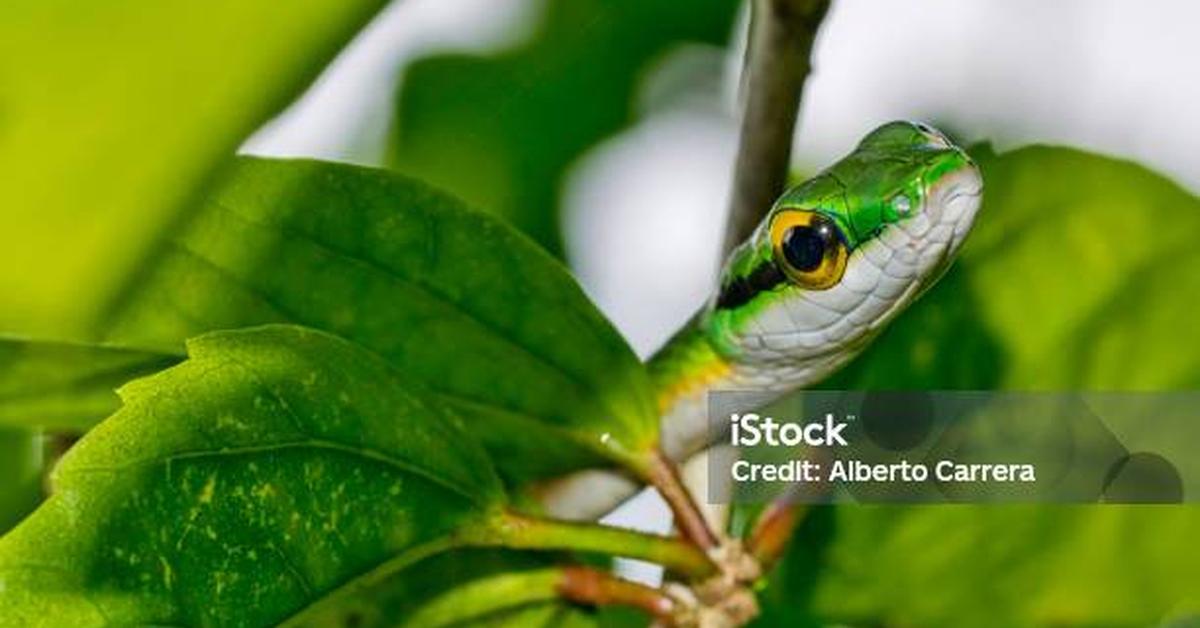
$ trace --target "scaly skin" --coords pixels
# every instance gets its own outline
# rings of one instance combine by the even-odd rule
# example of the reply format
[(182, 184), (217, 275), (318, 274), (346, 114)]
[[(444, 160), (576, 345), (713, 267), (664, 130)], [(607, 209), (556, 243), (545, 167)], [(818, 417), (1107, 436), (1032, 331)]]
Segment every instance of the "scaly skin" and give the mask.
[[(782, 195), (749, 239), (731, 253), (721, 273), (718, 289), (692, 320), (649, 360), (648, 367), (658, 392), (662, 419), (661, 447), (673, 459), (682, 460), (707, 446), (706, 399), (710, 390), (765, 391), (778, 396), (821, 380), (861, 352), (886, 325), (946, 271), (970, 229), (983, 192), (979, 171), (967, 155), (937, 131), (917, 123), (891, 122), (869, 133), (848, 156)], [(566, 508), (550, 503), (557, 514), (585, 516), (612, 505), (624, 488), (572, 487), (569, 481), (552, 495)]]
[[(674, 458), (686, 457), (705, 444), (705, 396), (711, 390), (750, 390), (783, 393), (818, 382), (859, 353), (890, 321), (944, 272), (970, 229), (982, 190), (979, 172), (966, 154), (931, 128), (898, 121), (881, 127), (864, 138), (855, 151), (823, 172), (783, 194), (752, 236), (732, 253), (723, 270), (718, 291), (686, 328), (650, 359), (648, 367), (657, 386), (663, 418), (663, 448)], [(848, 253), (844, 272), (828, 287), (813, 288), (761, 269), (781, 267), (778, 226), (801, 212), (814, 212), (834, 223)], [(755, 272), (768, 277), (732, 300), (722, 301), (735, 282), (752, 283)]]

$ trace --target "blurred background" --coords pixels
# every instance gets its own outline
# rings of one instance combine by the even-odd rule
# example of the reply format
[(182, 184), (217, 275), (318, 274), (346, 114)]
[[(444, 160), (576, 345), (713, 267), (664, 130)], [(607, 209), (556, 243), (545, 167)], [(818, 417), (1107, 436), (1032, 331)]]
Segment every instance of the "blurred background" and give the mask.
[[(437, 120), (447, 126), (437, 139), (467, 153), (482, 116), (535, 103), (545, 109), (528, 115), (557, 117), (556, 126), (588, 123), (570, 120), (589, 98), (613, 102), (615, 120), (562, 154), (557, 186), (565, 256), (591, 295), (642, 355), (654, 350), (708, 295), (716, 265), (737, 137), (737, 94), (748, 9), (739, 2), (694, 2), (692, 32), (671, 33), (618, 3), (579, 2), (574, 16), (548, 17), (573, 12), (546, 0), (405, 0), (391, 4), (359, 35), (298, 101), (252, 136), (240, 151), (260, 155), (333, 159), (375, 166), (406, 161), (456, 184), (426, 148), (393, 144), (413, 135), (426, 146), (435, 140), (401, 126)], [(1190, 62), (1200, 57), (1199, 4), (1187, 1), (1069, 0), (1065, 1), (845, 0), (834, 2), (815, 47), (814, 69), (805, 91), (794, 154), (796, 170), (810, 172), (835, 160), (876, 124), (899, 117), (935, 121), (962, 142), (990, 141), (1000, 150), (1032, 142), (1069, 145), (1137, 160), (1194, 190), (1199, 189), (1200, 77)], [(507, 89), (478, 99), (475, 110), (424, 112), (458, 105), (429, 99), (451, 86), (437, 83), (458, 64), (481, 76), (509, 73)], [(553, 54), (577, 55), (581, 62), (564, 71), (591, 75), (564, 89), (559, 104), (533, 94), (542, 79), (552, 83), (558, 69), (520, 62), (520, 53), (535, 47)], [(476, 205), (495, 205), (503, 184), (473, 183)], [(517, 156), (495, 151), (470, 159), (497, 162)], [(603, 32), (622, 19), (633, 18), (621, 35)], [(609, 64), (606, 56), (638, 56)]]

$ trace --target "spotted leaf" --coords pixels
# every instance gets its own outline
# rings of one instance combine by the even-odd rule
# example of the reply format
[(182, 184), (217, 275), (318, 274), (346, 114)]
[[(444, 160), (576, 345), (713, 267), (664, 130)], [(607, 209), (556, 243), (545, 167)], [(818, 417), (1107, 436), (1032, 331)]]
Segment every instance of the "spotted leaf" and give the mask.
[(52, 618), (56, 625), (266, 625), (316, 612), (370, 582), (391, 576), (412, 563), (456, 544), (456, 539), (484, 524), (505, 499), (484, 450), (448, 414), (379, 358), (357, 346), (327, 334), (295, 327), (274, 326), (244, 331), (212, 333), (188, 344), (189, 359), (174, 368), (122, 388), (123, 408), (92, 431), (69, 452), (55, 472), (53, 496), (0, 543), (0, 625), (31, 625)]

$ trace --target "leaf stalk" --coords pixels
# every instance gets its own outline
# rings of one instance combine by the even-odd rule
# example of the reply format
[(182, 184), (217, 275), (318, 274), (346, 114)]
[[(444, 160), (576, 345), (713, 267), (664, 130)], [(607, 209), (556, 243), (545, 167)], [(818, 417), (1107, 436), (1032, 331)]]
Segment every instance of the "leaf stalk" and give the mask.
[(515, 549), (562, 550), (597, 553), (643, 560), (659, 564), (690, 579), (702, 579), (717, 573), (717, 567), (704, 552), (691, 543), (680, 539), (590, 523), (563, 521), (530, 517), (504, 511), (482, 537), (476, 541), (476, 545), (498, 545)]

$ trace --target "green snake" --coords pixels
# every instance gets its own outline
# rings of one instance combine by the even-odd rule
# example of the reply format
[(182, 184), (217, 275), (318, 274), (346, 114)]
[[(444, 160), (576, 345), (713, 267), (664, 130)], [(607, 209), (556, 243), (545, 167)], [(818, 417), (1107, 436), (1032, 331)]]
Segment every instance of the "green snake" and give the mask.
[[(782, 194), (749, 238), (732, 251), (724, 265), (715, 291), (700, 311), (649, 360), (647, 365), (657, 392), (662, 421), (661, 446), (670, 458), (684, 460), (708, 446), (706, 399), (713, 390), (762, 391), (779, 396), (822, 380), (862, 351), (884, 327), (946, 271), (969, 232), (982, 197), (982, 177), (973, 160), (943, 134), (925, 124), (899, 121), (885, 124), (866, 135), (848, 156)], [(563, 481), (546, 495), (550, 510), (564, 516), (582, 517), (599, 515), (631, 493), (633, 487), (592, 472)]]

